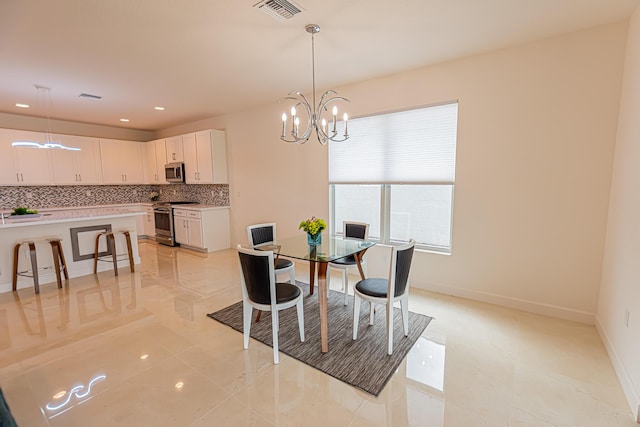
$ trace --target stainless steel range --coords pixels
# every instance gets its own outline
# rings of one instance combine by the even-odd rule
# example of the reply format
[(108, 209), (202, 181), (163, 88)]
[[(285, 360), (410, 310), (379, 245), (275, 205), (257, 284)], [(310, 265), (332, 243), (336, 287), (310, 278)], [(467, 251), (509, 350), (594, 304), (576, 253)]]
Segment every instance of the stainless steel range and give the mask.
[(155, 234), (156, 242), (168, 246), (176, 246), (174, 228), (173, 208), (171, 206), (175, 205), (194, 204), (198, 202), (186, 201), (174, 201), (170, 202), (158, 202), (154, 204)]

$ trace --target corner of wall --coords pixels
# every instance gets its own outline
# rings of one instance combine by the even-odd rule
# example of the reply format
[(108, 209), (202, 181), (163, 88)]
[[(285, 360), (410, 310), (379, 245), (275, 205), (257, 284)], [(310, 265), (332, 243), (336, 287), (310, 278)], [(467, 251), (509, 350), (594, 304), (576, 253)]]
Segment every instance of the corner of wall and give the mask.
[(617, 353), (613, 344), (602, 324), (599, 317), (596, 315), (595, 322), (596, 329), (604, 345), (610, 360), (615, 371), (629, 405), (632, 412), (635, 410), (634, 415), (636, 422), (640, 424), (640, 397), (633, 386), (633, 382), (625, 366)]

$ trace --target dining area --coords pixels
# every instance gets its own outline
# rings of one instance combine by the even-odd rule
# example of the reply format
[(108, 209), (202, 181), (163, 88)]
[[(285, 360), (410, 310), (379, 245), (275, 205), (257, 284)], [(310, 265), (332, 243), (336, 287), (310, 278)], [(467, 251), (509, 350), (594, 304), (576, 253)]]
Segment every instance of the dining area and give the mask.
[[(368, 224), (354, 221), (345, 221), (338, 233), (321, 233), (327, 227), (322, 220), (312, 218), (301, 223), (299, 228), (306, 232), (278, 240), (276, 223), (261, 223), (247, 226), (248, 245), (237, 245), (243, 300), (207, 316), (243, 333), (243, 348), (248, 349), (251, 337), (273, 348), (274, 364), (278, 364), (282, 352), (334, 377), (374, 395), (378, 395), (397, 367), (430, 322), (431, 317), (408, 312), (408, 302), (411, 264), (415, 247), (414, 240), (388, 248), (391, 258), (388, 277), (366, 277), (366, 252), (379, 242), (368, 237)], [(308, 277), (308, 284), (295, 280), (295, 269), (308, 269), (308, 276), (300, 270), (298, 277)], [(341, 279), (341, 292), (330, 286), (332, 277)], [(309, 222), (321, 221), (322, 225), (310, 228), (317, 233), (309, 233)]]

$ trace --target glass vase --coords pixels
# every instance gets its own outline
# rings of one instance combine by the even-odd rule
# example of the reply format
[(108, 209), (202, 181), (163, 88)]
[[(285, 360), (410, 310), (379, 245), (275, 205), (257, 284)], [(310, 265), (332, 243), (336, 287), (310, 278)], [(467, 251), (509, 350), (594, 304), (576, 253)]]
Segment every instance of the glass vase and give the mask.
[(320, 233), (313, 235), (309, 233), (307, 233), (307, 238), (308, 244), (313, 246), (318, 245), (320, 245), (322, 240), (322, 234)]

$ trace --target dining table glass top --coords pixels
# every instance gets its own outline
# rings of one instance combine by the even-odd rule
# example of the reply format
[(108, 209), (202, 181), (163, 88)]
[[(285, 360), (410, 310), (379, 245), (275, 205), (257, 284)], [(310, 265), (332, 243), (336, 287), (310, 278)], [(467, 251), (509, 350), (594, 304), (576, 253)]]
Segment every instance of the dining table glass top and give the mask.
[(303, 260), (318, 262), (329, 262), (352, 255), (369, 248), (375, 245), (376, 241), (333, 237), (323, 235), (321, 244), (317, 245), (308, 245), (306, 233), (301, 235), (283, 239), (279, 239), (275, 244), (256, 245), (256, 249), (265, 250), (272, 250), (277, 255)]

